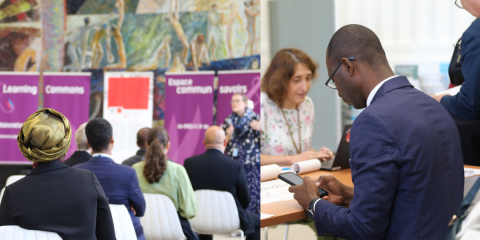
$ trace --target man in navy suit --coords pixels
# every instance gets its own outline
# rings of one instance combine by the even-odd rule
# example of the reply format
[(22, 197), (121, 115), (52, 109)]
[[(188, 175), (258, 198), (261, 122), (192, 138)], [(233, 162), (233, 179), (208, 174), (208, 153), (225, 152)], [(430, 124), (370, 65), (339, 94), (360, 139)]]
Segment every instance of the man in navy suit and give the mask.
[[(443, 106), (427, 95), (413, 88), (404, 76), (395, 76), (389, 65), (384, 51), (378, 38), (370, 29), (359, 25), (347, 25), (338, 30), (331, 39), (327, 52), (327, 67), (330, 78), (329, 86), (338, 90), (338, 94), (343, 100), (357, 109), (365, 108), (353, 123), (350, 137), (351, 169), (354, 188), (345, 186), (332, 176), (321, 176), (316, 184), (306, 176), (302, 185), (290, 187), (290, 191), (295, 193), (295, 198), (315, 222), (318, 235), (327, 233), (347, 239), (445, 239), (448, 223), (463, 199), (463, 162), (458, 131), (452, 118)], [(329, 195), (323, 199), (318, 198), (318, 186), (326, 190)]]
[[(235, 200), (237, 207), (241, 228), (247, 236), (247, 240), (260, 240), (260, 216), (246, 209), (251, 201), (248, 187), (246, 175), (242, 164), (225, 155), (224, 152), (227, 143), (224, 130), (217, 126), (211, 126), (205, 133), (204, 145), (207, 149), (205, 153), (191, 157), (185, 160), (184, 166), (188, 174), (194, 190), (208, 189), (213, 190), (230, 192)], [(212, 235), (199, 235), (200, 240), (205, 240), (212, 239)]]
[(86, 129), (86, 133), (88, 144), (92, 149), (92, 157), (88, 162), (76, 165), (75, 168), (87, 169), (93, 172), (97, 178), (109, 200), (109, 204), (122, 204), (126, 206), (132, 220), (138, 240), (145, 240), (145, 238), (139, 218), (134, 217), (140, 217), (144, 215), (146, 202), (141, 191), (136, 173), (133, 168), (115, 163), (112, 158), (111, 153), (114, 142), (112, 134), (112, 125), (106, 120), (99, 117), (88, 122)]

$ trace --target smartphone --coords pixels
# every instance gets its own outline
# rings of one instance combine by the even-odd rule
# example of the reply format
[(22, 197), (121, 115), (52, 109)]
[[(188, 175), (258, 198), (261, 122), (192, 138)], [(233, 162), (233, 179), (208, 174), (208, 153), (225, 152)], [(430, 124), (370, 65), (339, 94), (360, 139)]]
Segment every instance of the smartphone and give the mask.
[[(292, 172), (288, 172), (286, 173), (282, 173), (278, 175), (278, 178), (282, 180), (291, 185), (299, 185), (303, 184), (303, 178), (299, 176)], [(322, 189), (320, 188), (318, 188), (320, 193), (320, 198), (321, 198), (328, 195), (328, 193)]]

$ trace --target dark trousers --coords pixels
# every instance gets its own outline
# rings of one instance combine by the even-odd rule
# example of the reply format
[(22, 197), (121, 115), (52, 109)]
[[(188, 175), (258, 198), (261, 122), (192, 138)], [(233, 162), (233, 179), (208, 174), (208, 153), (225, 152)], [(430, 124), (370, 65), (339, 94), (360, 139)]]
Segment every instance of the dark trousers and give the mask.
[(183, 232), (187, 240), (198, 240), (199, 238), (196, 233), (192, 232), (194, 231), (192, 230), (189, 222), (188, 219), (187, 219), (183, 217), (178, 213), (179, 218)]
[[(250, 221), (252, 221), (254, 225), (255, 232), (251, 234), (247, 235), (247, 236), (246, 240), (260, 240), (260, 218), (259, 214), (256, 214), (248, 210), (246, 211), (250, 219)], [(199, 235), (199, 239), (202, 240), (212, 240), (214, 236), (210, 235)]]

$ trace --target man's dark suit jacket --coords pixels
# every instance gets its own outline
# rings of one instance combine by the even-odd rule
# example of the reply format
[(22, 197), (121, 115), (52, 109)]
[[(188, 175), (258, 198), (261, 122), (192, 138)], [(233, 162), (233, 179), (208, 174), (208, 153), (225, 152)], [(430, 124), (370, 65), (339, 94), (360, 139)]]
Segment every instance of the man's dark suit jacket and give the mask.
[(0, 226), (9, 225), (17, 225), (25, 229), (49, 231), (58, 233), (63, 240), (70, 240), (101, 239), (110, 240), (116, 239), (112, 217), (110, 211), (108, 200), (98, 180), (92, 172), (68, 167), (59, 160), (39, 164), (27, 176), (6, 187), (0, 206)]
[[(75, 168), (87, 169), (93, 172), (98, 179), (108, 199), (110, 204), (121, 204), (125, 205), (129, 213), (136, 231), (137, 237), (143, 236), (143, 229), (139, 219), (134, 216), (141, 217), (144, 215), (146, 205), (144, 197), (139, 185), (138, 179), (135, 171), (133, 168), (115, 163), (111, 158), (103, 157), (92, 157), (90, 161), (75, 166)], [(133, 206), (136, 212), (135, 216), (130, 206)]]
[(86, 151), (81, 151), (76, 150), (67, 160), (66, 159), (63, 163), (68, 166), (72, 167), (75, 165), (86, 162), (90, 160), (92, 156)]
[(253, 223), (250, 219), (245, 209), (247, 208), (250, 202), (250, 196), (246, 176), (243, 165), (239, 162), (237, 162), (225, 155), (220, 150), (214, 149), (208, 149), (205, 153), (194, 156), (185, 160), (184, 166), (188, 174), (194, 190), (200, 190), (204, 189), (230, 192), (234, 197), (238, 209), (241, 226), (246, 235), (253, 233), (255, 229)]
[(135, 164), (143, 160), (144, 156), (146, 152), (146, 149), (139, 149), (136, 153), (136, 155), (129, 158), (123, 161), (122, 164), (125, 165), (132, 167)]
[(458, 130), (452, 118), (445, 108), (431, 97), (413, 88), (405, 77), (399, 76), (386, 81), (378, 90), (371, 103), (354, 121), (350, 136), (351, 169), (354, 188), (354, 197), (348, 208), (338, 206), (322, 199), (315, 205), (315, 220), (317, 233), (327, 232), (346, 239), (445, 239), (448, 224), (463, 198), (463, 185), (464, 181), (463, 162)]

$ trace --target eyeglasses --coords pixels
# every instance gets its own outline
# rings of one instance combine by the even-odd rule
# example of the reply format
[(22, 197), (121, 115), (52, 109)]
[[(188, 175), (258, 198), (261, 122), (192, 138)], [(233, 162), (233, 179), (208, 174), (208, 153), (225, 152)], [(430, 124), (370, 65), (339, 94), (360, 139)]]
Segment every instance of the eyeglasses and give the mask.
[[(335, 83), (333, 79), (333, 77), (336, 72), (342, 64), (342, 62), (340, 62), (340, 63), (332, 74), (326, 82), (325, 85), (333, 89), (337, 89)], [(351, 58), (346, 58), (351, 61), (352, 60), (357, 60), (353, 57), (349, 57)], [(330, 82), (331, 80), (331, 84)]]
[(464, 9), (463, 4), (462, 6), (461, 0), (456, 0), (455, 3), (456, 6), (461, 9)]
[(241, 100), (233, 100), (232, 99), (231, 104), (242, 102)]

